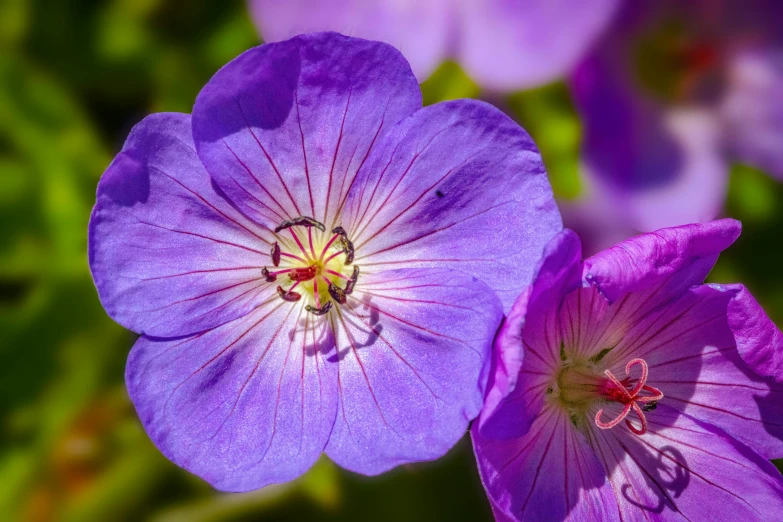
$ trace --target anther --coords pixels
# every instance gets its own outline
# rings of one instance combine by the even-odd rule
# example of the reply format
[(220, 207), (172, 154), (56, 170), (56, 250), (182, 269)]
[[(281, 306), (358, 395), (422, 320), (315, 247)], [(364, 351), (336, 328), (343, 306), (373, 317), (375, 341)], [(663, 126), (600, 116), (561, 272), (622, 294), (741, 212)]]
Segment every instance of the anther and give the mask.
[(268, 269), (264, 267), (261, 272), (264, 277), (266, 282), (274, 282), (277, 278), (278, 277), (274, 274), (270, 273)]
[(352, 242), (348, 239), (346, 230), (342, 226), (338, 226), (332, 229), (332, 233), (339, 235), (339, 242), (341, 246), (343, 251), (346, 255), (346, 259), (345, 264), (348, 265), (352, 264), (354, 257), (354, 246)]
[(284, 301), (293, 302), (299, 301), (303, 297), (299, 293), (291, 291), (285, 291), (281, 286), (277, 286), (277, 291), (279, 295)]
[(354, 258), (354, 246), (352, 242), (345, 236), (341, 236), (339, 240), (342, 247), (342, 249), (346, 256), (345, 265), (352, 265)]
[(344, 290), (345, 295), (350, 295), (353, 291), (354, 287), (358, 280), (359, 274), (359, 266), (355, 265), (353, 268), (353, 272), (351, 276), (350, 281), (348, 281)]
[(276, 268), (279, 266), (281, 258), (281, 250), (278, 242), (275, 242), (271, 250), (271, 256), (273, 264)]
[(330, 281), (328, 281), (328, 293), (337, 303), (341, 304), (345, 304), (347, 300), (346, 293), (345, 291)]
[(286, 221), (284, 221), (274, 229), (274, 233), (280, 232), (282, 230), (296, 226), (314, 227), (321, 231), (325, 231), (325, 227), (323, 224), (309, 216), (300, 216)]
[(333, 227), (332, 233), (339, 235), (339, 236), (347, 238), (347, 233), (343, 227), (342, 226), (338, 226), (334, 228)]
[(658, 402), (658, 401), (653, 400), (642, 406), (642, 410), (645, 412), (650, 412), (655, 410), (657, 406)]
[(313, 315), (320, 316), (324, 315), (330, 311), (332, 307), (332, 301), (329, 301), (319, 308), (314, 307), (310, 305), (306, 305), (305, 308), (306, 311), (312, 313)]

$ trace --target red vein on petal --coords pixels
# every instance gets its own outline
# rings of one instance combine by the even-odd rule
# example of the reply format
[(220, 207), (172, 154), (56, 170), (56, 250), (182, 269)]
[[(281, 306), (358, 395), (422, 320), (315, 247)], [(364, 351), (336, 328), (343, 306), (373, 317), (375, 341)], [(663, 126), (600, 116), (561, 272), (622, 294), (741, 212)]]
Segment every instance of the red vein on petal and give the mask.
[[(494, 210), (499, 207), (515, 202), (507, 201), (490, 207), (474, 214), (468, 216), (445, 226), (437, 228), (425, 233), (370, 253), (363, 255), (363, 259), (401, 247), (415, 242), (463, 223), (469, 220)], [(354, 247), (358, 250), (368, 243), (394, 221), (394, 219), (385, 225), (372, 236), (364, 241), (361, 245)], [(397, 217), (403, 214), (401, 212)], [(406, 209), (403, 213), (407, 211)]]
[(330, 274), (338, 277), (344, 280), (349, 281), (351, 280), (351, 278), (333, 270), (324, 268), (324, 271)]
[[(433, 331), (415, 323), (406, 320), (392, 314), (387, 311), (377, 307), (369, 303), (361, 303), (365, 306), (371, 309), (378, 311), (379, 313), (396, 320), (404, 324), (438, 337), (441, 337), (455, 341), (463, 344), (471, 350), (478, 353), (473, 347), (464, 340), (451, 336)], [(356, 300), (356, 298), (352, 296), (352, 298)]]
[[(379, 294), (363, 290), (360, 293), (380, 298), (408, 303), (429, 304), (446, 307), (471, 311), (475, 313), (475, 309), (470, 307), (462, 306), (452, 303), (418, 299), (406, 298), (389, 296), (384, 294)], [(432, 285), (436, 287), (440, 285)]]
[[(617, 454), (608, 440), (606, 434), (611, 432), (598, 430), (604, 440), (604, 444), (600, 444), (596, 442), (595, 446), (601, 454), (602, 459), (614, 491), (619, 505), (620, 497), (619, 492), (621, 488), (617, 488), (614, 480), (607, 470), (614, 469), (608, 465), (604, 456), (602, 448), (606, 448), (610, 452), (613, 459), (616, 463), (616, 468), (626, 477), (626, 483), (634, 494), (636, 506), (644, 505), (642, 500), (638, 492), (631, 479), (635, 475), (630, 472), (627, 465), (624, 463), (622, 458), (618, 458)], [(636, 509), (644, 515), (646, 520), (651, 520), (645, 509)], [(622, 518), (622, 509), (619, 510)], [(591, 429), (589, 433), (595, 433)]]
[[(556, 431), (559, 426), (555, 426), (554, 428), (540, 460), (536, 468), (536, 471), (529, 491), (520, 511), (520, 518), (524, 513), (528, 503), (532, 495), (540, 473), (553, 442), (556, 434)], [(558, 425), (562, 422), (561, 418), (558, 419)]]
[[(305, 419), (304, 418), (305, 390), (305, 347), (308, 321), (309, 317), (305, 316), (305, 328), (302, 339), (301, 349), (299, 353), (301, 360), (300, 381), (301, 385), (300, 404), (300, 430), (299, 443), (297, 455), (301, 454), (303, 436)], [(298, 325), (301, 319), (304, 309), (300, 307), (299, 315), (294, 325)], [(317, 359), (314, 358), (317, 367)], [(293, 344), (293, 336), (291, 341)]]
[(682, 399), (672, 395), (667, 394), (666, 399), (683, 403), (727, 414), (743, 420), (760, 423), (760, 424), (778, 427), (783, 427), (783, 422), (779, 423), (772, 422), (745, 416), (730, 410), (696, 402), (689, 399)]
[(379, 403), (371, 384), (364, 365), (359, 356), (355, 345), (355, 341), (350, 331), (347, 327), (343, 318), (342, 313), (338, 307), (337, 310), (337, 315), (343, 327), (352, 350), (352, 352), (360, 368), (363, 375), (369, 391), (384, 424), (396, 434), (400, 436), (388, 422), (385, 417)]
[[(236, 178), (229, 172), (226, 172), (226, 174), (233, 184), (248, 196), (252, 200), (261, 206), (261, 210), (253, 208), (254, 211), (259, 213), (264, 218), (272, 222), (277, 222), (287, 219), (274, 209), (260, 200), (258, 197), (247, 190), (242, 183), (238, 182)], [(235, 155), (223, 138), (222, 142), (234, 155), (236, 160), (241, 164), (258, 185), (260, 184), (248, 167)], [(264, 209), (269, 210), (275, 217), (271, 217), (264, 212)], [(281, 208), (281, 209), (287, 216), (287, 213)]]
[[(261, 323), (283, 306), (284, 302), (279, 302), (279, 304), (268, 313), (250, 326), (240, 335), (233, 341), (223, 348), (215, 355), (193, 372), (181, 382), (173, 388), (163, 408), (164, 416), (169, 404), (169, 403), (178, 390), (183, 385), (194, 376), (202, 371), (223, 355), (227, 351), (239, 342)], [(259, 309), (272, 301), (270, 300), (261, 304), (257, 309)], [(188, 341), (199, 339), (201, 335), (193, 338), (189, 338)]]
[(551, 369), (554, 365), (555, 361), (548, 360), (540, 354), (534, 349), (532, 347), (524, 338), (523, 343), (526, 352), (529, 352), (537, 357), (547, 368)]
[[(359, 232), (359, 225), (364, 219), (366, 212), (362, 217), (357, 224), (357, 228), (351, 236), (355, 238), (355, 242), (364, 231), (369, 224), (380, 211), (387, 204), (402, 182), (405, 179), (418, 158), (429, 148), (436, 138), (448, 129), (448, 127), (443, 127), (434, 134), (421, 150), (416, 152), (410, 163), (402, 174), (398, 177), (396, 182), (392, 189), (378, 208), (374, 214), (363, 227)], [(374, 191), (368, 202), (368, 211), (374, 198), (375, 193), (380, 183), (380, 177)], [(443, 179), (449, 174), (447, 174)]]
[[(340, 400), (340, 408), (345, 426), (348, 431), (349, 437), (356, 443), (358, 443), (353, 434), (350, 428), (350, 424), (347, 418), (345, 404), (342, 382), (341, 364), (337, 364), (337, 381)], [(339, 353), (339, 339), (337, 335), (337, 328), (335, 327), (334, 318), (335, 314), (329, 314), (329, 322), (335, 341), (336, 352)]]
[[(256, 233), (240, 222), (226, 214), (211, 203), (198, 193), (188, 187), (177, 179), (157, 167), (151, 167), (170, 179), (195, 196), (214, 211), (226, 219), (249, 233), (258, 239), (270, 245), (272, 243)], [(257, 224), (267, 231), (272, 232), (269, 228), (263, 225)]]
[[(744, 468), (755, 473), (759, 469), (755, 467), (751, 467), (720, 454), (708, 451), (703, 447), (689, 444), (680, 439), (668, 437), (660, 432), (656, 430), (655, 435), (662, 438), (684, 446), (688, 447), (706, 454), (712, 457), (726, 461)], [(670, 429), (681, 430), (702, 435), (705, 435), (709, 433), (672, 426), (666, 426), (666, 425), (650, 421), (650, 424), (654, 424), (659, 426), (663, 429)]]
[(732, 350), (736, 349), (736, 346), (732, 345), (731, 346), (703, 352), (661, 362), (655, 364), (649, 365), (650, 368), (654, 368), (664, 366), (671, 364), (675, 364), (689, 359), (697, 358), (701, 358), (717, 353), (721, 353), (725, 351)]
[[(260, 289), (266, 285), (260, 284), (232, 298), (225, 302), (220, 304), (205, 312), (199, 315), (203, 317), (219, 309), (227, 306), (234, 301), (243, 297), (255, 290)], [(261, 293), (259, 292), (253, 297), (256, 297)]]
[[(410, 167), (404, 172), (393, 189), (384, 201), (376, 211), (372, 218), (369, 219), (362, 229), (353, 235), (354, 242), (358, 244), (357, 249), (366, 244), (412, 208), (418, 204), (418, 202), (456, 171), (471, 161), (483, 151), (479, 151), (471, 155), (460, 163), (446, 172), (445, 174), (434, 183), (425, 189), (410, 205), (384, 225), (367, 239), (362, 241), (359, 240), (361, 236), (367, 229), (370, 223), (374, 220), (389, 201), (394, 192), (408, 172)], [(414, 162), (419, 156), (414, 157)]]
[(246, 127), (264, 154), (265, 157), (276, 174), (289, 198), (293, 204), (297, 214), (301, 215), (302, 213), (299, 208), (289, 189), (277, 167), (269, 154), (251, 127), (239, 100), (236, 100), (246, 125)]
[(307, 261), (305, 262), (309, 262), (311, 261), (309, 255), (306, 251), (304, 247), (293, 228), (288, 228), (287, 230), (289, 231), (300, 250), (305, 257)]
[[(169, 307), (187, 302), (196, 300), (229, 290), (249, 283), (257, 283), (260, 281), (256, 278), (229, 285), (231, 286), (219, 288), (200, 295), (171, 302), (158, 308), (145, 310), (145, 312), (153, 312), (163, 310)], [(263, 282), (252, 288), (249, 291), (262, 286)]]
[[(534, 434), (532, 432), (532, 428), (521, 440), (527, 439), (525, 443), (519, 451), (510, 459), (501, 466), (497, 473), (499, 476), (520, 457), (530, 446), (540, 442), (539, 438), (546, 430), (551, 429), (550, 423), (556, 412), (552, 407), (544, 407), (537, 417), (535, 422), (539, 423), (538, 431)], [(545, 412), (548, 416), (544, 417)]]
[[(329, 178), (324, 213), (323, 221), (326, 222), (328, 218), (328, 212), (331, 194), (334, 170), (342, 140), (345, 122), (349, 107), (353, 89), (353, 85), (351, 82), (349, 89), (346, 104), (342, 118), (334, 153), (333, 154), (333, 158), (329, 173)], [(313, 209), (313, 214), (315, 217), (315, 212)]]
[[(348, 172), (360, 145), (357, 143), (352, 152), (346, 164), (346, 166), (341, 179), (340, 189), (337, 194), (338, 206), (335, 211), (334, 215), (331, 219), (331, 224), (328, 229), (332, 230), (337, 224), (337, 221), (340, 216), (339, 213), (341, 210), (341, 205), (345, 187), (345, 182), (348, 176)], [(326, 215), (325, 219), (328, 220), (330, 216)], [(358, 173), (359, 172), (354, 172), (354, 178)], [(347, 193), (345, 197), (347, 198)]]
[[(334, 228), (337, 224), (354, 183), (370, 154), (384, 124), (385, 112), (380, 124), (366, 152), (364, 157), (355, 171), (348, 188), (343, 193), (343, 185), (347, 176), (348, 169), (350, 168), (350, 163), (346, 166), (346, 170), (343, 176), (343, 181), (341, 185), (341, 189), (342, 199), (335, 212), (335, 215), (330, 228)], [(355, 149), (351, 159), (352, 160), (356, 150)], [(366, 176), (365, 179), (369, 179)]]
[[(225, 424), (232, 415), (247, 386), (255, 374), (260, 364), (266, 356), (283, 327), (286, 323), (293, 309), (291, 306), (267, 345), (264, 351), (258, 359), (253, 369), (241, 387), (233, 404), (231, 410), (221, 424), (212, 437), (213, 438), (220, 432)], [(255, 461), (256, 464), (263, 461), (272, 445), (276, 435), (277, 425), (277, 420), (280, 392), (280, 386), (291, 350), (289, 345), (280, 374), (278, 385), (278, 389), (273, 417), (273, 422), (272, 433), (268, 443), (260, 458)]]
[[(319, 261), (324, 261), (324, 256), (328, 250), (337, 239), (341, 235), (334, 234), (330, 240), (325, 244), (319, 257)], [(344, 252), (341, 250), (330, 257), (329, 260), (338, 255)], [(323, 263), (329, 263), (327, 261)]]
[[(268, 190), (260, 181), (252, 171), (238, 155), (234, 151), (228, 144), (224, 138), (222, 141), (226, 147), (240, 164), (257, 184), (270, 198), (278, 206), (285, 216), (290, 216), (290, 214)], [(234, 180), (236, 184), (244, 189), (241, 183)], [(258, 202), (265, 206), (264, 203), (254, 196), (253, 196)], [(245, 190), (246, 193), (250, 194), (250, 193)]]
[(143, 221), (136, 218), (136, 221), (141, 224), (175, 233), (197, 237), (217, 243), (235, 247), (258, 254), (265, 255), (266, 254), (258, 250), (235, 243), (218, 239), (193, 232), (169, 228), (164, 226)]
[[(642, 322), (653, 314), (657, 312), (663, 313), (665, 305), (682, 296), (684, 292), (675, 297), (651, 307), (650, 304), (653, 300), (673, 278), (679, 272), (675, 271), (667, 277), (646, 296), (639, 297), (639, 305), (633, 311), (628, 313), (626, 320), (637, 324)], [(639, 317), (634, 318), (634, 316), (641, 313)]]
[(437, 400), (443, 402), (442, 398), (438, 396), (421, 376), (419, 372), (413, 367), (375, 327), (364, 321), (361, 315), (357, 313), (354, 307), (349, 303), (345, 303), (356, 318), (357, 317), (366, 328), (368, 328), (384, 342), (399, 360), (409, 368), (419, 380)]
[(381, 171), (376, 180), (372, 193), (369, 197), (367, 202), (367, 206), (362, 211), (366, 189), (370, 182), (370, 175), (365, 176), (364, 182), (356, 208), (356, 215), (358, 216), (360, 212), (363, 214), (354, 220), (354, 226), (349, 234), (352, 238), (361, 225), (362, 221), (372, 205), (375, 194), (385, 175), (391, 165), (402, 142), (398, 142), (391, 154), (387, 163)]
[(281, 252), (281, 256), (293, 259), (299, 261), (303, 263), (307, 263), (307, 260), (298, 256), (289, 253), (283, 252)]
[(296, 108), (298, 126), (301, 140), (301, 144), (303, 155), (305, 174), (308, 188), (308, 192), (311, 206), (311, 214), (314, 218), (316, 214), (314, 206), (314, 201), (307, 158), (304, 133), (302, 129), (300, 111), (300, 107), (298, 99), (298, 83), (297, 87), (294, 91), (294, 100)]
[(668, 459), (676, 465), (686, 470), (691, 474), (696, 476), (706, 483), (723, 491), (734, 497), (744, 503), (754, 511), (760, 515), (762, 514), (750, 503), (740, 496), (730, 490), (719, 485), (709, 480), (699, 473), (697, 473), (669, 455), (641, 438), (638, 439), (647, 446), (652, 449), (663, 457)]
[(617, 440), (618, 445), (622, 448), (629, 457), (636, 465), (639, 470), (652, 482), (669, 502), (674, 509), (678, 513), (689, 522), (690, 520), (679, 508), (673, 498), (667, 493), (665, 488), (660, 483), (637, 459), (620, 440)]
[[(386, 119), (386, 113), (389, 109), (389, 103), (391, 100), (391, 95), (386, 101), (386, 105), (381, 116), (381, 121), (364, 156), (359, 166), (354, 173), (348, 188), (343, 194), (343, 199), (335, 214), (335, 219), (332, 225), (337, 224), (337, 220), (342, 212), (345, 206), (354, 183), (373, 149)], [(359, 200), (356, 206), (356, 210), (357, 216), (361, 209), (361, 205), (364, 200), (364, 193), (371, 177), (368, 175), (364, 177), (364, 185), (362, 185), (362, 190), (359, 196)], [(400, 145), (399, 141), (394, 148), (393, 158)], [(346, 167), (346, 175), (349, 169)], [(342, 176), (344, 182), (346, 176)], [(388, 161), (391, 163), (391, 159)]]
[(630, 342), (619, 348), (614, 356), (618, 359), (624, 359), (628, 353), (635, 353), (643, 345), (648, 342), (673, 325), (697, 306), (700, 302), (696, 301), (684, 310), (676, 315), (663, 326), (657, 330), (654, 334), (647, 336), (644, 341), (640, 341), (650, 330), (654, 328), (659, 320), (665, 315), (665, 311), (662, 310), (660, 315), (650, 322), (645, 329)]
[(312, 228), (308, 227), (307, 231), (308, 233), (308, 239), (310, 251), (312, 258), (312, 259), (316, 259), (315, 249), (314, 248), (312, 234)]
[(715, 386), (720, 387), (743, 388), (755, 391), (768, 392), (775, 393), (775, 390), (768, 388), (750, 386), (750, 385), (740, 383), (716, 382), (705, 381), (697, 379), (689, 381), (677, 380), (660, 380), (656, 379), (654, 384), (674, 384), (693, 385), (697, 384), (700, 386)]
[[(725, 311), (701, 323), (699, 323), (685, 330), (680, 332), (664, 341), (659, 343), (643, 352), (639, 357), (646, 357), (651, 353), (661, 348), (684, 335), (692, 332), (707, 325), (715, 320), (720, 319), (726, 316)], [(644, 342), (640, 344), (639, 349), (654, 338), (658, 336), (663, 329)], [(681, 315), (678, 319), (682, 318)], [(668, 324), (666, 328), (668, 328)]]
[(142, 281), (148, 281), (166, 279), (198, 274), (203, 273), (208, 273), (223, 272), (243, 270), (258, 270), (258, 266), (244, 266), (240, 267), (237, 267), (209, 269), (194, 270), (186, 272), (152, 277), (140, 278), (129, 276), (121, 276), (127, 278)]

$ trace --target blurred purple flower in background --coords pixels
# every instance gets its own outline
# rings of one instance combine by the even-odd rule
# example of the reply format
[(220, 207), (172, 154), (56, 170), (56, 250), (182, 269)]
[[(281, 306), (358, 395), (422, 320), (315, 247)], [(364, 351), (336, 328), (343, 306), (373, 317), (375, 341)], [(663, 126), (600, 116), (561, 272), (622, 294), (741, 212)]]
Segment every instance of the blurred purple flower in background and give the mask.
[(760, 521), (776, 519), (783, 509), (783, 479), (768, 459), (783, 456), (783, 336), (743, 286), (701, 284), (722, 251), (738, 237), (741, 225), (733, 219), (667, 229), (632, 238), (581, 262), (580, 238), (567, 229), (549, 243), (535, 279), (518, 300), (496, 340), (496, 359), (486, 404), (471, 432), (482, 478), (498, 520), (661, 520)]
[(530, 0), (249, 0), (250, 10), (265, 41), (278, 41), (300, 33), (331, 30), (354, 36), (383, 41), (395, 46), (406, 56), (419, 80), (423, 81), (446, 59), (456, 59), (477, 83), (490, 90), (513, 90), (547, 83), (567, 73), (584, 53), (610, 20), (619, 2), (615, 0), (580, 0), (574, 1)]
[(244, 491), (301, 476), (324, 452), (337, 464), (359, 473), (378, 474), (402, 463), (439, 458), (458, 441), (482, 406), (492, 341), (505, 309), (509, 309), (519, 286), (528, 283), (543, 247), (562, 227), (539, 154), (529, 136), (503, 113), (483, 102), (460, 100), (422, 108), (420, 89), (405, 59), (390, 45), (320, 32), (250, 49), (222, 68), (199, 93), (192, 114), (154, 114), (138, 124), (102, 178), (90, 224), (90, 265), (101, 300), (110, 317), (141, 335), (128, 358), (126, 378), (130, 395), (149, 436), (168, 458), (223, 490)]
[(725, 199), (730, 161), (737, 161), (757, 167), (783, 178), (783, 66), (783, 3), (773, 0), (698, 0), (687, 2), (666, 0), (657, 2), (626, 2), (606, 35), (593, 47), (593, 51), (576, 69), (571, 79), (572, 92), (584, 122), (583, 156), (593, 191), (606, 193), (613, 214), (638, 231), (712, 219), (720, 214)]

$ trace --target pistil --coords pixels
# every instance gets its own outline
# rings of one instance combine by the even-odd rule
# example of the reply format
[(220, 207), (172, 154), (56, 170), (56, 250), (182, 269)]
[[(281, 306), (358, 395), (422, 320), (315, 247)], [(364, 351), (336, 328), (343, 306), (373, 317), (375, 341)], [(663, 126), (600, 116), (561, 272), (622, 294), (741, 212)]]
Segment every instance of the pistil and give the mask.
[[(627, 377), (620, 382), (608, 369), (604, 372), (608, 380), (604, 380), (600, 385), (599, 393), (610, 401), (616, 402), (623, 405), (622, 412), (613, 419), (606, 421), (601, 420), (605, 409), (599, 410), (595, 417), (595, 425), (601, 429), (611, 429), (624, 420), (629, 429), (636, 435), (644, 435), (647, 430), (647, 423), (645, 411), (650, 411), (664, 396), (660, 390), (646, 384), (648, 376), (648, 365), (643, 359), (637, 358), (628, 362), (625, 369)], [(641, 366), (641, 375), (635, 385), (631, 386), (630, 371), (635, 364)], [(632, 410), (638, 417), (641, 424), (641, 428), (636, 428), (627, 417)], [(647, 392), (651, 395), (639, 395), (643, 391)]]
[(312, 265), (302, 268), (295, 268), (290, 270), (288, 274), (288, 278), (292, 281), (300, 282), (304, 281), (308, 281), (314, 279), (318, 273), (319, 269), (316, 265)]

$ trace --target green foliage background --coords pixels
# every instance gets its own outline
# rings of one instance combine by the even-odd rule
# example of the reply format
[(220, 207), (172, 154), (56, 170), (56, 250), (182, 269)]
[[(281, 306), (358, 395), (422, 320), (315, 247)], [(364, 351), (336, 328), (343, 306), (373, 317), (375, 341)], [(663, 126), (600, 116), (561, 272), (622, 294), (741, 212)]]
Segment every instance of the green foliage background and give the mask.
[[(97, 181), (135, 123), (151, 111), (189, 111), (200, 88), (221, 65), (259, 41), (242, 2), (190, 2), (182, 0), (0, 0), (0, 372), (0, 518), (15, 521), (86, 521), (361, 520), (386, 521), (491, 520), (467, 437), (444, 459), (406, 467), (371, 480), (344, 472), (325, 460), (297, 482), (242, 495), (222, 495), (171, 464), (156, 451), (143, 432), (123, 387), (124, 363), (135, 336), (112, 322), (101, 309), (90, 277), (86, 256), (86, 230)], [(732, 175), (727, 213), (745, 221), (744, 236), (721, 260), (712, 277), (721, 282), (745, 282), (779, 324), (783, 319), (783, 245), (779, 239), (783, 217), (783, 187), (763, 174), (739, 165)], [(495, 101), (520, 120), (540, 145), (557, 195), (563, 199), (578, 198), (581, 188), (578, 166), (580, 126), (563, 85), (557, 84)], [(446, 63), (423, 86), (425, 103), (483, 95), (455, 64)]]

